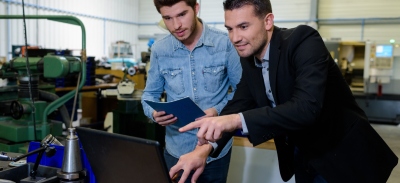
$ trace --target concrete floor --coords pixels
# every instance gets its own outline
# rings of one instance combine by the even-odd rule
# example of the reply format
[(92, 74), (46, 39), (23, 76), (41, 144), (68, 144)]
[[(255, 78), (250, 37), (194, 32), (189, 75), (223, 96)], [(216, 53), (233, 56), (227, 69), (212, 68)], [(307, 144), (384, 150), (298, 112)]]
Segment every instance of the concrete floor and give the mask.
[[(389, 146), (396, 155), (400, 158), (400, 126), (391, 125), (379, 124), (371, 124), (374, 128), (381, 136)], [(400, 181), (400, 165), (398, 164), (393, 170), (391, 175), (388, 180), (387, 183), (399, 183)]]

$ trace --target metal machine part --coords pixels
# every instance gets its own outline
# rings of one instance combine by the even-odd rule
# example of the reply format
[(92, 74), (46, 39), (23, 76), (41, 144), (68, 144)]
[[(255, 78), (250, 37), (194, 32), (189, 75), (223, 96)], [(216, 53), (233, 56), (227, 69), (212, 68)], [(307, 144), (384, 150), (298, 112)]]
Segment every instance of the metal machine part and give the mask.
[(81, 182), (83, 183), (86, 176), (86, 172), (83, 168), (80, 153), (78, 138), (76, 134), (75, 128), (68, 128), (68, 135), (66, 139), (66, 143), (65, 145), (63, 162), (61, 171), (57, 172), (57, 176), (62, 180), (59, 182), (71, 182), (69, 183)]
[(24, 112), (24, 108), (22, 104), (20, 102), (16, 101), (12, 101), (10, 107), (11, 116), (15, 119), (20, 119), (22, 116)]
[[(62, 123), (47, 122), (47, 113), (46, 109), (50, 106), (48, 102), (53, 102), (59, 99), (54, 97), (43, 91), (39, 90), (40, 76), (42, 75), (46, 78), (60, 78), (72, 74), (80, 72), (83, 68), (82, 64), (79, 58), (54, 55), (49, 54), (43, 57), (29, 57), (29, 63), (30, 77), (26, 69), (26, 58), (15, 58), (7, 63), (3, 63), (0, 71), (0, 78), (16, 79), (18, 84), (16, 91), (12, 92), (2, 89), (0, 93), (6, 93), (0, 99), (0, 107), (3, 113), (0, 119), (0, 139), (11, 142), (4, 146), (0, 146), (2, 150), (12, 152), (18, 152), (18, 148), (23, 146), (26, 141), (35, 140), (44, 138), (48, 134), (53, 134), (57, 136), (62, 134)], [(71, 119), (67, 116), (63, 116), (64, 123), (69, 126), (67, 120)], [(9, 88), (14, 86), (7, 86), (4, 88)], [(12, 117), (7, 119), (6, 115)], [(35, 122), (31, 121), (35, 118)], [(35, 101), (33, 103), (31, 99)]]
[(117, 89), (119, 94), (122, 96), (128, 95), (132, 95), (134, 91), (134, 88), (135, 84), (131, 81), (120, 81), (122, 82), (118, 83)]
[(129, 80), (118, 82), (117, 89), (111, 89), (103, 90), (101, 91), (101, 95), (106, 98), (106, 97), (111, 96), (117, 96), (117, 99), (120, 100), (136, 100), (134, 96), (135, 88), (134, 89), (135, 85), (136, 84)]
[(127, 78), (127, 75), (133, 76), (136, 72), (136, 68), (134, 67), (130, 67), (128, 68), (124, 68), (123, 71), (124, 72), (124, 76), (117, 86), (117, 89), (112, 89), (102, 90), (101, 93), (103, 97), (112, 96), (117, 96), (118, 100), (137, 100), (135, 99), (134, 99), (135, 83), (131, 80)]
[[(57, 78), (64, 77), (70, 73), (76, 73), (81, 71), (81, 63), (79, 58), (73, 57), (62, 56), (54, 55), (47, 55), (43, 57), (29, 57), (30, 65), (29, 69), (32, 71), (32, 75), (37, 76), (40, 74), (43, 74), (45, 78)], [(15, 77), (16, 75), (25, 77), (27, 76), (26, 69), (26, 58), (20, 57), (12, 59), (9, 63), (4, 63), (1, 69), (0, 78), (4, 78)]]
[(8, 156), (0, 154), (0, 161), (12, 161), (12, 158)]
[[(30, 152), (26, 154), (21, 155), (12, 158), (4, 154), (0, 154), (0, 161), (10, 161), (17, 162), (24, 158), (25, 158), (34, 154), (38, 154), (36, 161), (32, 168), (31, 167), (29, 174), (31, 176), (20, 181), (21, 182), (37, 182), (42, 180), (46, 178), (44, 177), (37, 177), (38, 170), (39, 164), (44, 153), (47, 157), (51, 157), (55, 155), (56, 151), (55, 147), (49, 145), (54, 144), (58, 144), (63, 145), (57, 141), (50, 133), (49, 135), (44, 138), (41, 143), (41, 147)], [(26, 164), (26, 160), (24, 164), (18, 165), (19, 166)]]
[(127, 73), (132, 76), (136, 73), (136, 69), (134, 67), (130, 67), (129, 69), (128, 67)]
[(48, 134), (41, 142), (42, 147), (43, 146), (47, 144), (52, 144), (60, 146), (63, 146), (63, 144), (58, 141), (52, 134)]
[(30, 91), (29, 86), (32, 90), (32, 96), (34, 100), (38, 99), (39, 95), (38, 89), (39, 81), (39, 76), (37, 75), (35, 76), (31, 76), (30, 78), (26, 76), (20, 76), (18, 77), (19, 85), (18, 97), (21, 98), (29, 98), (30, 96)]

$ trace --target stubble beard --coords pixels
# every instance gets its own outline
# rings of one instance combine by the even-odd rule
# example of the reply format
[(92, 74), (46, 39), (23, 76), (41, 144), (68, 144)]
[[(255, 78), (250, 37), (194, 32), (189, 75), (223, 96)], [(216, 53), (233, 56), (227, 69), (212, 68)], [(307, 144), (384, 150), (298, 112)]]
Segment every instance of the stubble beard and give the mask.
[(266, 47), (268, 41), (268, 37), (266, 37), (264, 36), (261, 42), (262, 43), (260, 43), (258, 48), (255, 48), (255, 50), (253, 54), (253, 55), (257, 56), (258, 55), (263, 56), (261, 55)]
[(183, 42), (189, 39), (194, 33), (197, 27), (197, 20), (195, 16), (194, 19), (194, 23), (188, 28), (190, 29), (185, 29), (187, 30), (183, 29), (187, 32), (188, 32), (186, 36), (182, 37), (179, 37), (170, 31), (171, 34), (174, 35), (175, 38), (182, 42)]
[(263, 51), (267, 43), (267, 40), (263, 39), (260, 44), (257, 44), (259, 45), (255, 48), (248, 51), (250, 52), (246, 52), (246, 50), (240, 51), (236, 48), (237, 51), (240, 57), (245, 57), (256, 56), (262, 54)]

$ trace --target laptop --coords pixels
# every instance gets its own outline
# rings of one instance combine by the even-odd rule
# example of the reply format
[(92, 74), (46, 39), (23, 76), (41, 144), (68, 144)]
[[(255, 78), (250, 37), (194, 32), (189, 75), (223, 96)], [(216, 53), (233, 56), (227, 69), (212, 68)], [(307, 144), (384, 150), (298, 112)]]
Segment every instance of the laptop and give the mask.
[(110, 133), (103, 131), (80, 127), (76, 127), (77, 134), (95, 177), (97, 183), (103, 183), (131, 182), (140, 183), (172, 183), (167, 169), (159, 142), (151, 140), (135, 137), (118, 134)]

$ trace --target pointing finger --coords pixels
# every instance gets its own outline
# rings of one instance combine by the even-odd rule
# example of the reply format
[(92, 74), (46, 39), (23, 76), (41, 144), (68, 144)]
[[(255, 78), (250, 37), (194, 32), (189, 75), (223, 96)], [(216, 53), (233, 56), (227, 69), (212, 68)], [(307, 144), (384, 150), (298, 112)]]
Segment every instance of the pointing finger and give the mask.
[(184, 132), (200, 127), (201, 123), (198, 121), (194, 121), (196, 122), (189, 123), (188, 125), (184, 126), (178, 130), (181, 132)]

